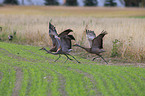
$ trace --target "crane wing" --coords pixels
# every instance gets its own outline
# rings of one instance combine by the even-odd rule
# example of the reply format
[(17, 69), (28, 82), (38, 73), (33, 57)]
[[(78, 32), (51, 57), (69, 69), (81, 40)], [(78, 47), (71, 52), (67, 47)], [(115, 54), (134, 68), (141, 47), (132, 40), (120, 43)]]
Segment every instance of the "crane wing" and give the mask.
[(71, 40), (75, 40), (76, 39), (72, 36), (74, 35), (67, 35), (71, 32), (73, 32), (73, 30), (69, 29), (67, 29), (65, 30), (58, 35), (61, 39), (62, 47), (62, 51), (66, 52), (70, 52), (69, 51), (71, 48)]
[(53, 45), (53, 48), (49, 50), (56, 51), (57, 44), (56, 41), (57, 43), (55, 36), (57, 36), (58, 35), (56, 30), (54, 26), (55, 25), (52, 25), (49, 21), (49, 36), (51, 37)]
[(93, 32), (95, 31), (87, 30), (86, 31), (86, 36), (89, 42), (91, 48), (92, 44), (92, 40), (96, 37), (96, 34)]
[(71, 50), (72, 44), (71, 40), (75, 40), (74, 36), (72, 35), (65, 35), (67, 36), (63, 36), (61, 39), (62, 45), (62, 50), (65, 52), (69, 52)]
[(87, 30), (86, 31), (86, 36), (88, 39), (89, 40), (93, 40), (96, 36), (97, 35), (93, 32), (95, 31)]
[(102, 49), (103, 47), (103, 38), (107, 33), (107, 32), (103, 30), (97, 37), (93, 39), (92, 44), (92, 49), (95, 48), (97, 48)]
[(72, 35), (68, 35), (68, 36), (71, 40), (75, 40), (74, 36)]
[(67, 29), (65, 30), (58, 35), (60, 37), (67, 35), (71, 32), (73, 32), (73, 30), (69, 29)]

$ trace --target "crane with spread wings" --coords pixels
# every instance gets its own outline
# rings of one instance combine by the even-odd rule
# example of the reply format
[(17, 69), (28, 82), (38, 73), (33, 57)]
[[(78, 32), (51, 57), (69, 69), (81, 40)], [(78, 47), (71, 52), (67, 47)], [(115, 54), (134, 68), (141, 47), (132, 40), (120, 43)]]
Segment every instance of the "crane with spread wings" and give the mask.
[(49, 49), (51, 50), (48, 50), (45, 48), (44, 47), (39, 50), (44, 50), (48, 53), (55, 55), (59, 55), (59, 57), (54, 61), (56, 62), (61, 56), (61, 54), (65, 55), (67, 58), (67, 60), (65, 62), (69, 59), (69, 60), (73, 60), (70, 58), (69, 57), (69, 56), (73, 57), (78, 63), (80, 63), (75, 57), (70, 54), (68, 53), (70, 53), (72, 49), (71, 49), (72, 47), (71, 40), (75, 40), (74, 36), (73, 35), (69, 35), (70, 32), (73, 32), (73, 30), (69, 29), (64, 30), (64, 31), (59, 34), (57, 34), (57, 32), (54, 26), (55, 25), (52, 25), (49, 21), (49, 36), (51, 37), (53, 45), (53, 48)]
[[(92, 54), (95, 54), (102, 58), (107, 64), (108, 64), (106, 60), (102, 57), (103, 56), (99, 54), (106, 51), (103, 49), (103, 38), (107, 33), (107, 32), (103, 30), (96, 38), (96, 36), (94, 32), (95, 31), (86, 30), (86, 34), (90, 43), (90, 48), (86, 48), (78, 44), (72, 45), (78, 47), (79, 47), (83, 49)], [(96, 58), (95, 56), (93, 59), (93, 62)]]

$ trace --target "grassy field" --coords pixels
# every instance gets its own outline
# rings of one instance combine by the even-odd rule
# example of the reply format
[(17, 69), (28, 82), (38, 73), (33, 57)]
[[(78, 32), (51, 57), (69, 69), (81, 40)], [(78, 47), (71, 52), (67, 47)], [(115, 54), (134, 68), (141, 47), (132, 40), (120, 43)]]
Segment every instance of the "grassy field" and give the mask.
[[(52, 23), (55, 25), (58, 32), (59, 33), (68, 28), (70, 28), (74, 31), (74, 35), (76, 39), (76, 41), (72, 43), (78, 43), (84, 46), (89, 47), (88, 42), (85, 37), (86, 37), (84, 32), (86, 25), (88, 25), (88, 29), (93, 30), (94, 30), (96, 34), (99, 34), (102, 30), (106, 30), (109, 34), (105, 36), (104, 41), (104, 48), (107, 52), (106, 51), (103, 55), (107, 57), (107, 58), (114, 57), (118, 57), (126, 60), (130, 62), (145, 62), (145, 37), (144, 39), (145, 33), (145, 9), (143, 8), (117, 8), (109, 7), (105, 8), (101, 7), (61, 7), (63, 6), (58, 7), (54, 6), (54, 7), (50, 6), (46, 7), (42, 6), (3, 6), (1, 7), (0, 8), (0, 26), (4, 29), (0, 33), (0, 37), (2, 41), (8, 41), (8, 37), (7, 39), (8, 34), (12, 34), (15, 32), (17, 33), (13, 41), (13, 42), (21, 44), (25, 44), (41, 46), (48, 46), (50, 47), (52, 43), (48, 35), (48, 23), (52, 18)], [(78, 49), (73, 49), (77, 52), (85, 52)], [(87, 58), (85, 54), (83, 54), (79, 56), (84, 56)], [(119, 42), (115, 42), (116, 39)]]
[(101, 64), (103, 63), (94, 62), (78, 57), (77, 58), (81, 63), (82, 64), (78, 64), (74, 61), (69, 61), (66, 63), (64, 63), (65, 57), (63, 57), (57, 62), (52, 62), (59, 56), (55, 56), (50, 54), (46, 54), (46, 52), (40, 50), (39, 51), (40, 47), (30, 46), (19, 45), (15, 44), (0, 42), (0, 96), (97, 96), (143, 96), (145, 93), (145, 77), (145, 69), (141, 67), (137, 66), (135, 67), (131, 65), (125, 66), (110, 65), (105, 65), (105, 63)]

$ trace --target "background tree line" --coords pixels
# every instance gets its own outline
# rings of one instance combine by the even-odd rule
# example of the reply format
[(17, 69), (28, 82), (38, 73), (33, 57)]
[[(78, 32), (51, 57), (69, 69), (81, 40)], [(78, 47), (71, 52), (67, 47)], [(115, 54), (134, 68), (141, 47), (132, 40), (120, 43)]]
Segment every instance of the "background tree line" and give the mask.
[[(125, 5), (128, 6), (134, 6), (138, 7), (139, 6), (144, 7), (145, 5), (145, 0), (123, 0), (125, 1)], [(98, 3), (97, 0), (83, 0), (84, 4), (84, 6), (97, 6)], [(70, 6), (78, 6), (77, 0), (66, 0), (65, 4), (63, 5)], [(59, 4), (58, 0), (45, 0), (45, 5), (59, 5)], [(114, 1), (116, 0), (106, 0), (104, 6), (116, 6), (116, 3)], [(4, 4), (13, 4), (18, 5), (18, 0), (4, 0)], [(24, 5), (24, 0), (22, 0), (22, 4)], [(28, 0), (30, 1), (32, 0)]]
[[(84, 6), (96, 6), (97, 4), (97, 0), (83, 0), (84, 4)], [(63, 5), (70, 6), (77, 6), (78, 5), (77, 0), (66, 0), (65, 4)], [(59, 4), (58, 0), (45, 0), (45, 5), (59, 5)], [(13, 4), (18, 5), (18, 0), (4, 0), (4, 4)], [(24, 0), (22, 0), (22, 4), (24, 5)], [(28, 0), (30, 1), (32, 0)]]

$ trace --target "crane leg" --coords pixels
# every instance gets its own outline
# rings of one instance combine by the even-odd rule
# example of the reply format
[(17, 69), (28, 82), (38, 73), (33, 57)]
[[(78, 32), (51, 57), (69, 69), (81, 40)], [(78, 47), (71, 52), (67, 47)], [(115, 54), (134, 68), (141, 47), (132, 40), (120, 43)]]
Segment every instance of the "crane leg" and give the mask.
[(107, 64), (109, 63), (100, 55), (97, 56), (101, 57), (106, 63)]
[(99, 57), (95, 57), (91, 60), (93, 61), (97, 58)]
[(56, 62), (61, 56), (59, 53), (59, 57), (53, 62)]
[(63, 63), (66, 63), (68, 59), (67, 57), (67, 60)]
[(66, 63), (69, 58), (69, 60), (73, 60), (70, 58), (65, 54), (64, 54), (67, 58), (67, 60), (64, 62)]
[(95, 57), (91, 60), (93, 61), (97, 58)]
[(77, 62), (78, 63), (82, 63), (80, 62), (73, 56), (69, 54), (70, 56), (74, 58)]

